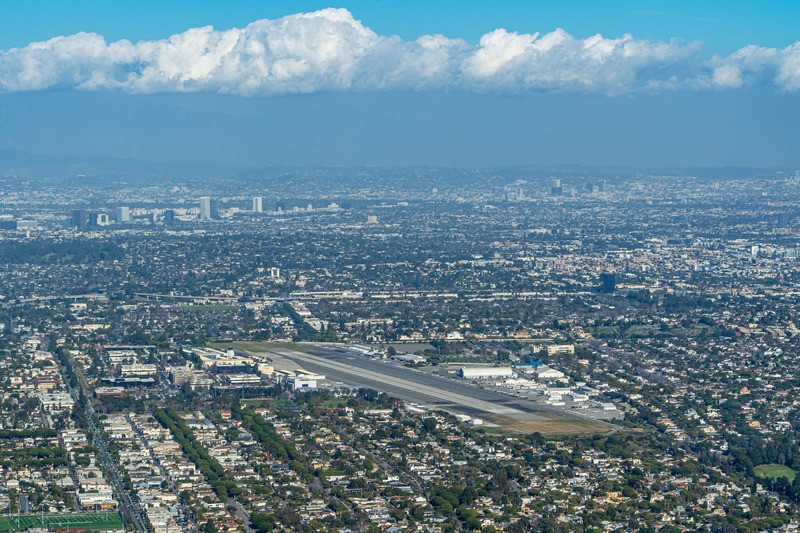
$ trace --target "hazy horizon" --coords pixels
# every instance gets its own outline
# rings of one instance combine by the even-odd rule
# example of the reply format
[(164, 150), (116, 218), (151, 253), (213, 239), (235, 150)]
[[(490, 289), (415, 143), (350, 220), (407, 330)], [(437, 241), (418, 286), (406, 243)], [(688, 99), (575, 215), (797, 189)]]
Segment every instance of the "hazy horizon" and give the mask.
[(793, 130), (800, 120), (800, 95), (771, 93), (763, 88), (757, 100), (746, 93), (643, 95), (617, 98), (562, 94), (536, 94), (527, 96), (420, 93), (316, 94), (263, 98), (248, 98), (213, 94), (137, 95), (57, 91), (0, 94), (0, 147), (49, 156), (103, 156), (161, 162), (231, 165), (246, 167), (283, 165), (357, 166), (364, 165), (487, 167), (514, 165), (557, 165), (653, 167), (732, 166), (755, 167), (798, 166)]

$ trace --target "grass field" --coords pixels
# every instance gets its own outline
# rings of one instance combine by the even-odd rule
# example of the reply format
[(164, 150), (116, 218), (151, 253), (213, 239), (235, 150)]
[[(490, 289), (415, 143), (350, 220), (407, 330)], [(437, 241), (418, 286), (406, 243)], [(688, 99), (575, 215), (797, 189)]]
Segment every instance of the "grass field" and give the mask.
[(763, 478), (772, 478), (776, 479), (782, 477), (786, 477), (790, 483), (792, 482), (797, 473), (792, 469), (786, 466), (775, 464), (766, 464), (754, 467), (755, 476)]
[(544, 434), (580, 434), (603, 433), (609, 432), (608, 426), (588, 420), (581, 420), (551, 417), (539, 414), (546, 419), (540, 420), (521, 421), (498, 415), (487, 416), (486, 418), (499, 426), (483, 428), (486, 433), (532, 434), (537, 432)]
[(281, 342), (253, 341), (236, 341), (234, 342), (213, 342), (207, 344), (209, 347), (222, 350), (230, 348), (239, 349), (254, 353), (259, 353), (271, 349), (282, 348), (301, 352), (305, 352), (306, 348), (300, 344)]
[(119, 514), (115, 512), (107, 513), (88, 513), (72, 514), (44, 515), (44, 522), (40, 515), (5, 516), (0, 518), (0, 533), (19, 531), (23, 531), (30, 528), (73, 528), (99, 531), (104, 530), (125, 530), (124, 524)]

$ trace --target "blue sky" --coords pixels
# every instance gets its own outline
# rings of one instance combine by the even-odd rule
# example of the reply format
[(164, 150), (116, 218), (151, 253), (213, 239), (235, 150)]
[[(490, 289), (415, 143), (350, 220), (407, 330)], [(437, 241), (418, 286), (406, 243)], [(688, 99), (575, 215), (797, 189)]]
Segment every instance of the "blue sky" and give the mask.
[(0, 0), (0, 147), (56, 156), (82, 154), (171, 162), (225, 163), (256, 167), (273, 164), (500, 166), (504, 165), (737, 166), (800, 168), (800, 25), (800, 1), (599, 1), (346, 0), (333, 4), (308, 1), (107, 1)]
[(191, 1), (179, 0), (100, 1), (78, 0), (1, 0), (2, 16), (0, 20), (0, 49), (23, 46), (31, 42), (83, 31), (100, 33), (108, 39), (154, 40), (198, 26), (213, 25), (218, 29), (241, 27), (257, 19), (279, 17), (303, 11), (312, 11), (328, 7), (345, 7), (376, 32), (412, 40), (423, 34), (439, 33), (476, 42), (482, 34), (499, 27), (521, 32), (548, 31), (561, 27), (577, 37), (584, 37), (598, 33), (613, 38), (630, 32), (639, 39), (702, 41), (711, 53), (725, 54), (749, 44), (773, 47), (784, 47), (800, 39), (800, 2), (793, 0), (748, 1), (742, 0), (603, 1), (445, 0), (341, 0), (335, 3), (301, 0), (286, 1), (238, 0), (233, 2), (200, 0)]

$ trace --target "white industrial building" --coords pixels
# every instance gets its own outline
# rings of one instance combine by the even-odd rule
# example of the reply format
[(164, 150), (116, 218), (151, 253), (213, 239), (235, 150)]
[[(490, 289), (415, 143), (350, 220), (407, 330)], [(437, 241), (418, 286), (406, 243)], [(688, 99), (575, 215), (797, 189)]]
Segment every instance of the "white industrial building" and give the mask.
[(232, 387), (246, 388), (247, 387), (257, 387), (261, 385), (261, 378), (258, 374), (236, 373), (225, 374), (223, 381), (228, 385)]
[(286, 379), (294, 391), (302, 389), (317, 389), (317, 379), (308, 379), (315, 376), (293, 376)]
[(534, 390), (543, 388), (545, 385), (536, 382), (528, 379), (516, 378), (511, 379), (507, 379), (503, 384), (505, 386), (514, 389), (525, 389)]
[(508, 367), (461, 367), (459, 371), (459, 376), (466, 379), (483, 379), (503, 377), (513, 377), (514, 374), (512, 368)]
[(77, 492), (76, 495), (79, 503), (82, 508), (87, 510), (112, 509), (116, 508), (117, 503), (112, 492), (110, 489), (96, 492)]
[(39, 394), (38, 398), (41, 404), (43, 410), (49, 413), (56, 412), (68, 411), (72, 409), (74, 405), (73, 399), (69, 393), (63, 392), (57, 392), (59, 393), (43, 394)]
[(109, 359), (112, 365), (123, 364), (131, 364), (137, 360), (137, 354), (135, 350), (131, 349), (108, 349), (106, 352)]
[(154, 377), (157, 373), (157, 367), (153, 364), (133, 364), (127, 365), (123, 364), (120, 368), (120, 372), (123, 377)]
[(546, 365), (542, 365), (534, 370), (534, 372), (537, 378), (546, 380), (553, 379), (553, 380), (558, 379), (565, 377), (565, 374), (562, 372), (552, 368)]

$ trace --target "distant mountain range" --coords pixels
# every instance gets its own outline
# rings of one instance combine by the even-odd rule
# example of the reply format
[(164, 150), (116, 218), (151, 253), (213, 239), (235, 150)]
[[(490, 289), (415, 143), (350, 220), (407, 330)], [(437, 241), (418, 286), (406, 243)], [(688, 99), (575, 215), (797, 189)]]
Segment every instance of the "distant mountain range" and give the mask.
[[(41, 178), (67, 178), (77, 176), (94, 176), (107, 178), (204, 177), (272, 176), (304, 169), (313, 169), (320, 171), (326, 167), (315, 166), (304, 167), (283, 165), (263, 167), (164, 162), (106, 156), (50, 156), (30, 153), (14, 149), (0, 149), (0, 176), (32, 179)], [(595, 167), (580, 165), (539, 166), (516, 165), (486, 170), (500, 173), (508, 177), (518, 176), (522, 178), (545, 177), (593, 176), (599, 178), (612, 179), (616, 176), (655, 175), (673, 175), (715, 178), (771, 177), (780, 171), (789, 172), (781, 168), (719, 167), (663, 168), (639, 168), (607, 166)], [(380, 167), (330, 167), (338, 170), (349, 169), (360, 172)], [(388, 167), (402, 172), (402, 167)], [(418, 165), (408, 169), (420, 169)]]
[(51, 156), (35, 154), (13, 149), (0, 149), (0, 176), (30, 178), (65, 177), (80, 175), (96, 175), (128, 177), (181, 176), (204, 176), (219, 175), (234, 176), (250, 169), (225, 165), (214, 165), (191, 163), (170, 163), (104, 156)]

